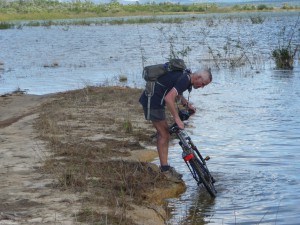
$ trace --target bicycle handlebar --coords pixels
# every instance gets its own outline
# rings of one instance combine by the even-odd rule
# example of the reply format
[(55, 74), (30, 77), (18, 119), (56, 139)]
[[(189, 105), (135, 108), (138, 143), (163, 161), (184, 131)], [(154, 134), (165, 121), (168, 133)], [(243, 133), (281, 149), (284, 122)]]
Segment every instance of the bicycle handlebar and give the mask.
[(179, 116), (182, 121), (188, 120), (191, 115), (194, 114), (194, 111), (188, 110), (183, 109), (185, 110), (180, 110), (178, 113)]
[[(178, 113), (181, 120), (184, 121), (189, 119), (189, 117), (195, 112), (188, 110), (180, 110)], [(178, 132), (179, 128), (180, 129), (176, 123), (173, 124), (173, 125), (169, 127), (169, 132), (170, 134)]]
[(179, 128), (180, 129), (176, 123), (173, 124), (173, 125), (169, 127), (169, 133), (172, 134), (178, 132)]

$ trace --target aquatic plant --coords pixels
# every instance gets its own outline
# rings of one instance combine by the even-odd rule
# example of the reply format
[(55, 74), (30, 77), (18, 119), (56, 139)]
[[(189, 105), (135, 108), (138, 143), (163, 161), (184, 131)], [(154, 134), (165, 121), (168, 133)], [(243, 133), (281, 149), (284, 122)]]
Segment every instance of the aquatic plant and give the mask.
[(185, 43), (186, 38), (189, 34), (185, 32), (182, 25), (181, 24), (178, 24), (172, 28), (175, 28), (175, 32), (171, 27), (160, 27), (159, 29), (161, 37), (162, 43), (166, 40), (169, 47), (169, 51), (168, 56), (164, 56), (164, 58), (168, 59), (179, 58), (188, 58), (189, 55), (192, 50), (190, 46), (186, 45), (186, 41)]
[(294, 57), (298, 49), (297, 47), (294, 51), (293, 53), (290, 48), (279, 48), (281, 49), (276, 49), (272, 51), (272, 56), (274, 59), (276, 64), (276, 68), (279, 69), (293, 69), (293, 67)]
[[(287, 28), (285, 25), (282, 29), (279, 34), (278, 45), (278, 47), (272, 50), (272, 58), (274, 59), (276, 66), (277, 69), (283, 69), (292, 70), (293, 68), (294, 59), (296, 55), (300, 48), (299, 40), (294, 40), (295, 36), (299, 38), (300, 33), (300, 29), (298, 28), (300, 15), (299, 15), (297, 20), (294, 25), (287, 34)], [(299, 36), (294, 34), (298, 32)]]
[(120, 75), (119, 78), (119, 82), (127, 82), (128, 79), (126, 75)]
[(265, 20), (265, 18), (259, 15), (257, 16), (251, 16), (250, 19), (252, 23), (253, 24), (262, 24)]
[(14, 24), (5, 22), (0, 22), (0, 30), (3, 29), (9, 29), (14, 27)]
[(241, 40), (240, 37), (234, 38), (227, 36), (223, 48), (215, 48), (211, 46), (211, 45), (207, 43), (208, 51), (209, 54), (216, 67), (216, 68), (220, 69), (222, 67), (227, 67), (232, 69), (248, 65), (253, 69), (256, 64), (256, 60), (258, 57), (257, 53), (254, 53), (253, 49), (255, 45), (255, 42), (251, 40), (247, 42)]
[(59, 63), (58, 62), (54, 62), (50, 64), (44, 64), (44, 66), (42, 67), (47, 68), (52, 68), (59, 67)]

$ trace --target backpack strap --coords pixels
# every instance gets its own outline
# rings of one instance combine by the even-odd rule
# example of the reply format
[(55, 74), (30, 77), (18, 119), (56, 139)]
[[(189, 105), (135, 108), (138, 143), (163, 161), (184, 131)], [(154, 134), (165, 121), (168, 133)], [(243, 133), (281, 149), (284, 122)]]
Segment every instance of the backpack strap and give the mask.
[(151, 97), (152, 97), (154, 93), (155, 83), (157, 82), (153, 81), (147, 81), (146, 85), (146, 89), (145, 93), (148, 98), (147, 103), (147, 114), (146, 119), (149, 120), (150, 120), (150, 113)]
[[(188, 90), (189, 94), (188, 93), (187, 105), (186, 103), (185, 107), (188, 107), (189, 102), (190, 94), (192, 90), (192, 84), (190, 84), (190, 85), (187, 90)], [(191, 70), (187, 69), (185, 69), (183, 74), (188, 76), (191, 82)]]

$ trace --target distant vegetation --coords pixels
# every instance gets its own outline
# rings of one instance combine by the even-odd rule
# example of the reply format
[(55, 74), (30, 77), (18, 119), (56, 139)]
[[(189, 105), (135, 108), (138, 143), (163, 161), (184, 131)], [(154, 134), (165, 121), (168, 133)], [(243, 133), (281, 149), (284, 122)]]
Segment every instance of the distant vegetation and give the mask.
[(300, 6), (295, 6), (284, 4), (279, 8), (275, 8), (264, 4), (252, 5), (237, 5), (229, 7), (220, 7), (215, 4), (201, 3), (197, 3), (185, 5), (180, 4), (166, 3), (132, 4), (124, 5), (115, 0), (105, 4), (101, 3), (99, 4), (88, 1), (60, 2), (56, 0), (0, 0), (0, 21), (17, 20), (33, 20), (37, 19), (41, 20), (50, 19), (76, 18), (97, 17), (115, 16), (138, 15), (155, 15), (181, 13), (181, 14), (190, 13), (209, 13), (245, 11), (262, 11), (295, 10), (300, 10)]

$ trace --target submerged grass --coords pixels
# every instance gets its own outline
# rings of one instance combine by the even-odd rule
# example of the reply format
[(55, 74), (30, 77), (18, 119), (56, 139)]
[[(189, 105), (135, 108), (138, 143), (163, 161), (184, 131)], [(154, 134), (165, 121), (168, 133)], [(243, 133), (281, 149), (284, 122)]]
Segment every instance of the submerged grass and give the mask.
[(20, 23), (16, 22), (15, 23), (3, 22), (0, 24), (0, 29), (22, 28), (22, 27), (26, 26), (33, 27), (37, 27), (41, 26), (45, 27), (56, 26), (93, 26), (98, 25), (96, 26), (107, 25), (114, 25), (133, 24), (137, 24), (158, 23), (179, 24), (184, 22), (186, 21), (190, 21), (195, 20), (195, 17), (181, 18), (177, 17), (167, 18), (162, 18), (154, 16), (150, 16), (148, 17), (126, 18), (105, 19), (97, 20), (98, 19), (92, 20), (81, 19), (75, 20), (46, 20), (38, 21), (36, 20), (25, 22)]
[(13, 28), (16, 26), (12, 23), (6, 22), (1, 22), (0, 25), (0, 30), (3, 29), (8, 29)]

